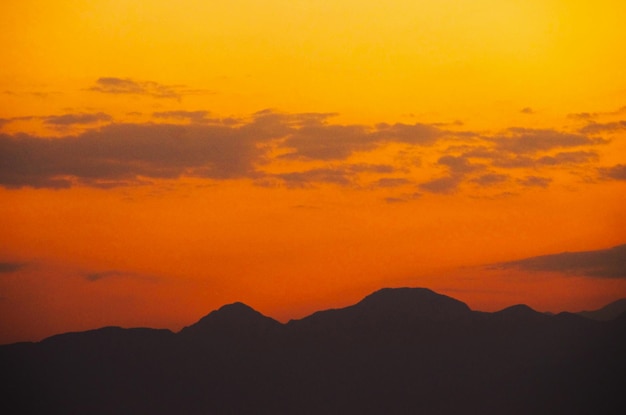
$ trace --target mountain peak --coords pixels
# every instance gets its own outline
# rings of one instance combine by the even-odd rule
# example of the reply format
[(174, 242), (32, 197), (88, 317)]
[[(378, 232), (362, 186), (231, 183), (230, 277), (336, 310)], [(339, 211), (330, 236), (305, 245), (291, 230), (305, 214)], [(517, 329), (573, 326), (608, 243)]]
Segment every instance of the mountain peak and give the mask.
[(457, 318), (465, 315), (471, 311), (465, 303), (444, 295), (436, 293), (430, 289), (424, 288), (413, 288), (403, 287), (401, 288), (385, 288), (377, 291), (367, 296), (355, 306), (369, 312), (379, 312), (390, 316), (394, 315), (399, 316), (408, 315), (417, 318), (440, 320), (445, 320)]
[(260, 313), (249, 306), (241, 302), (237, 302), (225, 305), (203, 317), (199, 321), (192, 325), (183, 328), (180, 333), (188, 335), (192, 334), (195, 335), (214, 332), (225, 333), (225, 332), (242, 334), (245, 333), (260, 333), (280, 327), (281, 323)]
[(355, 326), (386, 325), (403, 324), (409, 322), (423, 322), (427, 321), (436, 322), (464, 320), (470, 316), (472, 312), (466, 304), (447, 296), (439, 294), (425, 288), (414, 288), (402, 287), (400, 288), (383, 288), (367, 296), (357, 304), (340, 309), (335, 309), (318, 312), (301, 320), (292, 320), (289, 325), (294, 326), (323, 327), (327, 324), (345, 327)]
[(616, 318), (622, 314), (626, 312), (626, 298), (622, 298), (611, 303), (599, 309), (590, 311), (582, 311), (577, 314), (590, 319), (602, 321), (607, 321), (612, 320)]
[(491, 318), (511, 322), (533, 322), (546, 321), (551, 318), (551, 316), (537, 311), (525, 304), (517, 304), (493, 313)]

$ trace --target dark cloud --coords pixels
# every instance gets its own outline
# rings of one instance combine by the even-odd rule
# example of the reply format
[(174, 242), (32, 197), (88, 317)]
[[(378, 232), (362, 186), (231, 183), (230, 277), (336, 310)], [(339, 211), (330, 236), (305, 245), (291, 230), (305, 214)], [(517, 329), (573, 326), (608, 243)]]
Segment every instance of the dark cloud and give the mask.
[(220, 179), (255, 176), (254, 164), (260, 157), (263, 151), (257, 147), (258, 143), (283, 135), (290, 130), (283, 124), (259, 116), (244, 125), (235, 127), (212, 125), (128, 124), (112, 124), (74, 136), (51, 139), (24, 134), (13, 136), (0, 134), (0, 184), (6, 187), (39, 187), (66, 188), (77, 182), (81, 184), (95, 186), (107, 186), (137, 183), (143, 179), (166, 178), (176, 178), (184, 175)]
[(467, 157), (463, 156), (455, 156), (447, 155), (439, 158), (437, 163), (445, 166), (454, 174), (466, 174), (483, 168), (485, 167), (481, 165), (473, 164), (469, 161)]
[(524, 178), (517, 181), (522, 185), (528, 187), (540, 187), (544, 188), (548, 187), (552, 180), (552, 179), (547, 177), (533, 176), (527, 176)]
[(284, 145), (292, 150), (286, 157), (295, 158), (321, 160), (337, 160), (344, 159), (357, 152), (368, 151), (385, 144), (394, 142), (415, 145), (432, 145), (436, 140), (444, 135), (444, 131), (431, 125), (419, 124), (410, 125), (404, 124), (379, 124), (373, 128), (361, 125), (328, 125), (325, 119), (312, 119), (309, 123), (300, 128), (285, 141)]
[[(245, 118), (212, 118), (207, 111), (181, 111), (158, 111), (151, 114), (161, 123), (111, 123), (111, 117), (104, 113), (79, 113), (41, 117), (19, 117), (43, 119), (46, 124), (58, 127), (81, 125), (89, 126), (90, 130), (57, 138), (50, 138), (29, 134), (0, 134), (0, 185), (6, 187), (67, 188), (77, 184), (102, 188), (147, 183), (155, 179), (175, 179), (183, 176), (216, 179), (250, 178), (259, 183), (301, 186), (317, 183), (354, 184), (361, 172), (352, 164), (342, 165), (355, 153), (371, 151), (389, 144), (402, 144), (401, 153), (414, 155), (417, 147), (431, 146), (443, 140), (456, 142), (437, 161), (437, 165), (445, 169), (443, 176), (422, 183), (419, 187), (427, 192), (452, 193), (464, 180), (485, 186), (503, 183), (506, 177), (499, 169), (535, 169), (588, 163), (597, 160), (597, 154), (587, 147), (606, 142), (601, 139), (556, 131), (513, 128), (498, 136), (481, 136), (472, 131), (458, 132), (445, 130), (430, 124), (379, 124), (372, 126), (357, 124), (331, 124), (328, 119), (337, 114), (327, 113), (286, 114), (265, 109)], [(143, 84), (129, 79), (101, 78), (99, 83), (111, 89), (110, 93), (131, 93), (145, 89)], [(308, 162), (308, 167), (277, 174), (265, 172), (264, 168), (274, 159)], [(371, 185), (382, 187), (399, 186), (408, 182), (387, 178)], [(376, 170), (369, 166), (367, 173), (381, 175), (395, 172), (394, 168)], [(618, 167), (601, 172), (606, 178), (619, 177)], [(405, 167), (412, 163), (405, 156), (401, 162)], [(369, 177), (367, 182), (371, 183), (378, 177)]]
[(84, 278), (92, 282), (107, 278), (121, 276), (125, 275), (125, 273), (121, 271), (113, 270), (108, 270), (108, 271), (89, 273), (84, 275)]
[(578, 120), (589, 120), (598, 117), (599, 113), (581, 112), (579, 113), (572, 113), (567, 115), (568, 118)]
[(384, 199), (386, 203), (392, 204), (399, 203), (406, 203), (407, 201), (407, 199), (399, 197), (388, 197)]
[(521, 113), (530, 115), (535, 113), (535, 112), (532, 108), (528, 107), (526, 107), (520, 110)]
[(491, 137), (487, 139), (493, 142), (496, 150), (517, 154), (529, 154), (561, 148), (575, 147), (595, 145), (607, 143), (607, 141), (597, 138), (591, 138), (583, 134), (565, 133), (550, 129), (509, 128), (505, 135)]
[(13, 96), (32, 96), (37, 98), (44, 99), (52, 96), (63, 95), (63, 93), (58, 91), (22, 91), (18, 92), (14, 91), (6, 90), (1, 93), (6, 95)]
[(82, 276), (88, 281), (92, 282), (96, 282), (104, 279), (121, 277), (126, 278), (130, 278), (150, 281), (154, 282), (159, 280), (157, 277), (130, 272), (118, 270), (107, 270), (105, 271), (86, 273)]
[(504, 174), (488, 173), (475, 178), (470, 181), (477, 184), (481, 186), (491, 186), (499, 184), (505, 182), (509, 179), (509, 176)]
[(603, 278), (626, 278), (626, 244), (603, 250), (574, 252), (566, 252), (557, 254), (533, 257), (520, 260), (496, 264), (491, 267), (499, 269), (515, 268), (528, 271), (541, 272), (560, 272), (572, 275)]
[(27, 266), (29, 264), (22, 262), (0, 262), (0, 273), (10, 273), (18, 271)]
[(577, 151), (575, 152), (561, 152), (556, 154), (552, 156), (544, 156), (539, 158), (535, 160), (537, 165), (543, 165), (550, 166), (570, 164), (582, 164), (599, 159), (597, 153), (592, 151)]
[(19, 121), (25, 121), (38, 120), (49, 126), (59, 128), (70, 127), (76, 125), (86, 125), (95, 124), (103, 122), (110, 122), (114, 119), (110, 115), (102, 112), (95, 113), (72, 113), (60, 115), (38, 116), (24, 116), (0, 119), (0, 127), (9, 123)]
[(613, 132), (617, 131), (626, 130), (626, 120), (622, 120), (618, 121), (605, 123), (595, 123), (595, 122), (588, 124), (580, 129), (579, 131), (584, 134), (595, 134), (607, 132)]
[(180, 99), (184, 95), (209, 93), (207, 91), (190, 89), (181, 85), (166, 85), (151, 81), (141, 81), (128, 78), (106, 77), (97, 78), (95, 85), (87, 89), (91, 91), (110, 94), (119, 94), (142, 95), (157, 98), (163, 98)]
[[(296, 145), (298, 152), (322, 159), (343, 156), (364, 146), (358, 139), (363, 137), (366, 127), (358, 125), (344, 126), (325, 125), (325, 121), (331, 114), (281, 114), (266, 110), (255, 114), (247, 120), (205, 123), (193, 121), (187, 125), (167, 124), (111, 124), (75, 135), (52, 139), (26, 134), (12, 135), (0, 134), (0, 185), (11, 188), (30, 187), (66, 188), (76, 184), (105, 188), (142, 183), (154, 179), (174, 179), (182, 176), (218, 179), (245, 178), (258, 179), (267, 176), (294, 185), (316, 182), (348, 184), (354, 176), (363, 172), (386, 174), (395, 172), (390, 166), (370, 165), (352, 165), (299, 171), (272, 176), (257, 170), (267, 158), (267, 145), (271, 142), (284, 146), (289, 142)], [(175, 112), (161, 114), (167, 117), (185, 117), (196, 120), (207, 115), (203, 112)], [(328, 140), (339, 143), (327, 145)], [(65, 122), (77, 121), (68, 117)]]
[(453, 175), (434, 179), (420, 184), (419, 187), (421, 189), (433, 193), (444, 194), (448, 194), (454, 192), (462, 181), (463, 177), (459, 175)]
[(350, 125), (348, 126), (319, 124), (307, 126), (299, 130), (288, 138), (284, 143), (286, 147), (292, 149), (292, 152), (287, 155), (291, 158), (300, 158), (320, 160), (332, 160), (345, 159), (353, 153), (359, 151), (372, 150), (377, 144), (377, 140), (372, 137), (368, 132), (366, 127), (358, 125)]
[(457, 156), (445, 155), (438, 159), (437, 164), (444, 166), (449, 170), (449, 175), (435, 179), (419, 184), (420, 189), (433, 193), (446, 194), (453, 193), (463, 181), (467, 174), (484, 169), (484, 165), (471, 163), (466, 155)]
[(587, 121), (606, 116), (618, 116), (626, 113), (626, 105), (614, 111), (602, 112), (586, 112), (572, 113), (567, 115), (568, 118), (578, 120), (582, 120)]
[(209, 121), (208, 117), (209, 113), (208, 111), (165, 111), (161, 112), (154, 112), (152, 116), (156, 118), (167, 119), (176, 119), (185, 120), (189, 122), (200, 123), (204, 123)]
[(81, 125), (92, 124), (102, 122), (108, 122), (112, 121), (112, 117), (104, 112), (99, 112), (97, 113), (85, 113), (67, 114), (55, 116), (49, 116), (41, 118), (46, 124), (58, 127), (65, 127), (75, 125)]
[(611, 167), (601, 168), (599, 169), (601, 177), (608, 179), (617, 180), (626, 180), (626, 165), (622, 164), (618, 164)]
[(326, 183), (340, 185), (349, 185), (353, 184), (356, 177), (362, 173), (369, 173), (384, 174), (393, 173), (395, 169), (389, 165), (367, 164), (350, 164), (346, 165), (341, 165), (334, 167), (312, 169), (304, 171), (292, 172), (273, 175), (271, 177), (279, 180), (291, 187), (305, 187), (317, 183)]
[(429, 145), (433, 143), (444, 135), (445, 131), (434, 125), (417, 123), (415, 124), (405, 124), (401, 123), (391, 124), (381, 123), (376, 126), (376, 131), (371, 134), (377, 138), (379, 142), (396, 142), (414, 145)]
[(379, 188), (390, 188), (397, 187), (405, 185), (412, 183), (409, 179), (403, 178), (388, 177), (384, 177), (379, 179), (374, 183), (374, 187)]
[(419, 199), (417, 198), (423, 197), (421, 193), (415, 192), (417, 193), (406, 194), (399, 196), (395, 196), (384, 198), (385, 202), (391, 204), (406, 203), (412, 200)]
[(567, 151), (557, 152), (556, 154), (539, 156), (526, 154), (517, 154), (497, 149), (477, 148), (463, 153), (460, 157), (468, 159), (478, 159), (487, 161), (494, 167), (509, 169), (530, 168), (589, 163), (598, 159), (597, 153), (593, 151)]

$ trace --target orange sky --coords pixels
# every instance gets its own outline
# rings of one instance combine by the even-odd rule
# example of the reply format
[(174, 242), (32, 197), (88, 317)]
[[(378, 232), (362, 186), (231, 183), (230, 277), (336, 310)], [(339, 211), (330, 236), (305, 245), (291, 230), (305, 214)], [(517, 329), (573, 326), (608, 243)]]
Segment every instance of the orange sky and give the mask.
[(51, 2), (28, 0), (0, 3), (0, 263), (0, 343), (39, 339), (59, 332), (111, 325), (180, 328), (225, 303), (243, 301), (265, 314), (286, 321), (323, 308), (344, 306), (383, 286), (425, 286), (467, 302), (474, 309), (493, 310), (521, 302), (543, 311), (594, 309), (626, 295), (626, 267), (622, 256), (611, 269), (598, 271), (598, 264), (561, 263), (550, 270), (505, 262), (562, 252), (593, 251), (596, 256), (626, 242), (626, 55), (618, 52), (626, 40), (626, 4), (620, 1), (536, 0), (392, 0), (387, 2), (290, 0), (211, 2), (202, 1), (62, 0)]

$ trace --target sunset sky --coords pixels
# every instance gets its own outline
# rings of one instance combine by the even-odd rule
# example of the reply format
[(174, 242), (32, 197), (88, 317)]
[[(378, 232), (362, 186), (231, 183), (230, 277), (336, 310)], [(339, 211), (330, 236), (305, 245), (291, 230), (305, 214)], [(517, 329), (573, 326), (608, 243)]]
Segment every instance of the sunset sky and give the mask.
[(227, 2), (199, 0), (26, 0), (0, 2), (0, 333), (0, 343), (38, 340), (56, 333), (114, 325), (179, 329), (226, 303), (241, 301), (280, 321), (302, 317), (318, 309), (350, 305), (380, 287), (427, 287), (465, 302), (473, 309), (491, 311), (522, 302), (540, 311), (595, 309), (626, 295), (626, 137), (626, 2), (619, 0), (359, 0), (234, 0)]

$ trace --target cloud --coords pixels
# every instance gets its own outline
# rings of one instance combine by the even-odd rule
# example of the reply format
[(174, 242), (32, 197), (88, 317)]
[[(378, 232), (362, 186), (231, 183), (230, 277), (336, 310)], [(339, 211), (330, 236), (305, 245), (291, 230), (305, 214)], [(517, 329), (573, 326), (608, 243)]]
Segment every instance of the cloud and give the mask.
[(444, 194), (448, 194), (454, 192), (463, 179), (460, 175), (453, 176), (449, 176), (438, 178), (419, 184), (419, 188), (425, 191), (433, 193)]
[(292, 149), (292, 152), (287, 155), (291, 158), (300, 158), (322, 160), (332, 160), (345, 159), (353, 153), (357, 151), (372, 150), (376, 145), (378, 141), (368, 134), (366, 127), (358, 125), (351, 125), (347, 126), (337, 125), (328, 125), (321, 124), (304, 127), (289, 137), (284, 143), (286, 147)]
[[(493, 186), (507, 182), (503, 169), (538, 169), (585, 164), (597, 161), (599, 155), (589, 147), (607, 142), (601, 139), (557, 131), (513, 128), (500, 135), (481, 135), (472, 131), (449, 131), (431, 124), (332, 124), (329, 120), (334, 113), (311, 113), (287, 114), (267, 109), (239, 119), (212, 117), (208, 111), (192, 111), (176, 110), (151, 113), (156, 122), (140, 123), (113, 123), (110, 115), (103, 113), (74, 113), (42, 117), (19, 117), (26, 119), (37, 118), (54, 127), (85, 126), (88, 130), (53, 138), (30, 134), (0, 134), (0, 185), (9, 188), (31, 187), (61, 189), (79, 185), (103, 188), (149, 183), (154, 180), (193, 177), (221, 180), (247, 178), (259, 184), (305, 186), (315, 183), (334, 183), (340, 185), (355, 185), (363, 172), (369, 174), (368, 186), (391, 187), (409, 183), (411, 177), (386, 181), (379, 177), (405, 167), (407, 175), (416, 166), (413, 162), (419, 148), (429, 147), (436, 156), (442, 153), (436, 145), (442, 142), (454, 142), (436, 161), (446, 172), (419, 185), (420, 189), (433, 193), (452, 193), (465, 181), (484, 186)], [(384, 170), (376, 170), (370, 164), (367, 171), (359, 171), (351, 157), (358, 153), (371, 152), (391, 144), (396, 144), (396, 168), (386, 165)], [(143, 84), (130, 80), (115, 81), (111, 77), (100, 83), (118, 92), (141, 90)], [(619, 168), (602, 170), (601, 174), (608, 178), (619, 177)], [(545, 180), (519, 182), (528, 186), (545, 186)], [(272, 162), (280, 166), (280, 174), (272, 173)]]
[(459, 174), (463, 175), (484, 168), (484, 166), (470, 163), (465, 156), (455, 156), (447, 155), (439, 158), (437, 163), (446, 166), (451, 172), (455, 174)]
[(517, 154), (506, 151), (481, 147), (464, 152), (460, 157), (468, 159), (479, 159), (487, 161), (494, 167), (509, 169), (534, 168), (578, 164), (584, 164), (598, 160), (598, 154), (594, 151), (589, 150), (571, 151), (561, 151), (551, 155)]
[(84, 278), (92, 282), (111, 277), (122, 276), (126, 274), (122, 272), (115, 270), (108, 270), (108, 271), (89, 273), (84, 275)]
[(20, 270), (28, 265), (27, 263), (19, 262), (0, 262), (0, 273), (10, 273), (15, 272)]
[(532, 109), (533, 108), (527, 107), (524, 108), (519, 111), (524, 114), (531, 115), (535, 113), (536, 112)]
[(0, 127), (12, 122), (38, 120), (51, 127), (60, 128), (70, 127), (76, 125), (88, 125), (106, 122), (111, 122), (113, 119), (111, 115), (101, 112), (95, 113), (71, 113), (60, 115), (36, 116), (24, 116), (0, 119)]
[(509, 179), (509, 176), (504, 174), (488, 173), (475, 178), (470, 181), (477, 184), (481, 186), (491, 186), (499, 184), (505, 182)]
[(550, 166), (570, 164), (583, 164), (598, 159), (597, 153), (592, 151), (578, 151), (574, 152), (561, 152), (556, 154), (552, 156), (544, 156), (534, 160), (537, 165), (543, 165)]
[(517, 154), (529, 154), (561, 148), (587, 146), (607, 143), (607, 141), (597, 138), (591, 138), (583, 134), (566, 133), (555, 130), (549, 129), (510, 128), (505, 135), (495, 136), (487, 139), (493, 142), (496, 150)]
[(313, 120), (299, 129), (284, 142), (284, 146), (291, 150), (285, 157), (313, 160), (337, 160), (344, 159), (357, 152), (369, 151), (388, 143), (400, 143), (412, 145), (430, 145), (446, 133), (433, 125), (419, 124), (379, 124), (373, 128), (362, 125), (327, 125), (325, 117)]
[(101, 122), (108, 122), (112, 121), (112, 117), (109, 115), (102, 112), (96, 113), (80, 113), (41, 117), (46, 124), (58, 127), (65, 127), (75, 125), (80, 125), (93, 124)]
[(595, 118), (599, 116), (599, 113), (581, 112), (579, 113), (572, 113), (567, 115), (568, 118), (578, 120), (589, 120)]
[(27, 186), (35, 187), (66, 188), (77, 182), (84, 185), (101, 186), (132, 184), (144, 179), (171, 178), (190, 176), (219, 179), (254, 177), (254, 163), (259, 160), (262, 151), (256, 144), (283, 134), (288, 130), (284, 125), (267, 121), (261, 116), (242, 126), (147, 124), (112, 124), (74, 136), (51, 139), (25, 134), (15, 136), (0, 134), (0, 185), (11, 188)]
[(305, 187), (315, 183), (325, 183), (341, 185), (352, 185), (357, 176), (362, 173), (369, 173), (386, 174), (395, 172), (394, 166), (378, 164), (349, 164), (347, 165), (340, 165), (335, 167), (311, 169), (311, 170), (292, 172), (273, 175), (270, 177), (280, 180), (290, 187)]
[(527, 176), (517, 181), (523, 186), (530, 187), (538, 187), (547, 188), (552, 181), (552, 179), (547, 177), (533, 176)]
[(131, 272), (122, 271), (118, 270), (106, 270), (106, 271), (87, 273), (83, 274), (83, 277), (87, 280), (91, 282), (96, 282), (105, 279), (116, 277), (132, 278), (137, 279), (141, 279), (153, 281), (157, 281), (157, 278), (150, 276), (143, 275)]
[(418, 198), (422, 197), (422, 193), (417, 192), (409, 194), (405, 194), (400, 196), (397, 196), (387, 197), (383, 200), (387, 203), (391, 204), (406, 203), (412, 200), (418, 199)]
[(378, 188), (390, 188), (402, 186), (412, 183), (409, 179), (405, 178), (384, 177), (377, 180), (373, 185), (373, 187)]
[(584, 134), (597, 134), (605, 132), (614, 132), (624, 130), (626, 130), (626, 120), (622, 120), (618, 121), (605, 123), (597, 123), (593, 122), (581, 128), (579, 131)]
[(587, 121), (601, 117), (609, 116), (618, 116), (626, 113), (626, 105), (614, 111), (602, 112), (586, 112), (572, 113), (567, 115), (568, 118), (578, 120), (583, 120)]
[(536, 272), (559, 272), (571, 275), (602, 278), (626, 278), (626, 244), (607, 249), (592, 251), (571, 252), (533, 257), (515, 261), (501, 263), (490, 266), (497, 269), (502, 269), (515, 268), (527, 271)]
[(94, 85), (87, 90), (101, 93), (112, 94), (141, 95), (157, 98), (181, 99), (184, 95), (204, 93), (208, 93), (208, 91), (200, 90), (193, 90), (181, 85), (166, 85), (151, 81), (141, 81), (128, 78), (106, 77), (102, 77), (97, 79)]
[(167, 119), (176, 119), (185, 120), (189, 122), (198, 123), (204, 123), (210, 120), (208, 119), (209, 111), (164, 111), (162, 112), (154, 112), (152, 116), (156, 118)]
[(626, 165), (622, 164), (618, 164), (611, 167), (601, 168), (599, 169), (601, 177), (606, 179), (621, 180), (626, 180)]
[[(183, 176), (216, 179), (250, 178), (257, 179), (270, 176), (285, 183), (295, 185), (313, 182), (348, 184), (355, 175), (364, 172), (383, 174), (395, 172), (390, 166), (360, 164), (287, 173), (272, 176), (257, 169), (266, 160), (269, 142), (275, 142), (280, 147), (306, 136), (306, 144), (297, 143), (299, 151), (323, 158), (329, 157), (325, 151), (337, 151), (341, 146), (323, 144), (327, 140), (334, 140), (343, 145), (346, 154), (363, 145), (359, 142), (351, 140), (347, 130), (363, 132), (367, 128), (359, 125), (343, 126), (324, 125), (324, 121), (330, 114), (281, 114), (266, 110), (252, 115), (249, 119), (237, 122), (207, 123), (192, 122), (185, 125), (164, 123), (124, 124), (110, 124), (74, 135), (51, 139), (29, 134), (0, 134), (0, 185), (9, 188), (31, 187), (40, 188), (67, 188), (77, 184), (105, 188), (143, 183), (152, 179), (175, 179)], [(172, 112), (161, 115), (168, 117), (180, 117), (198, 120), (207, 116), (204, 112)], [(73, 115), (64, 119), (66, 123), (78, 121)], [(289, 152), (293, 149), (281, 147)]]

